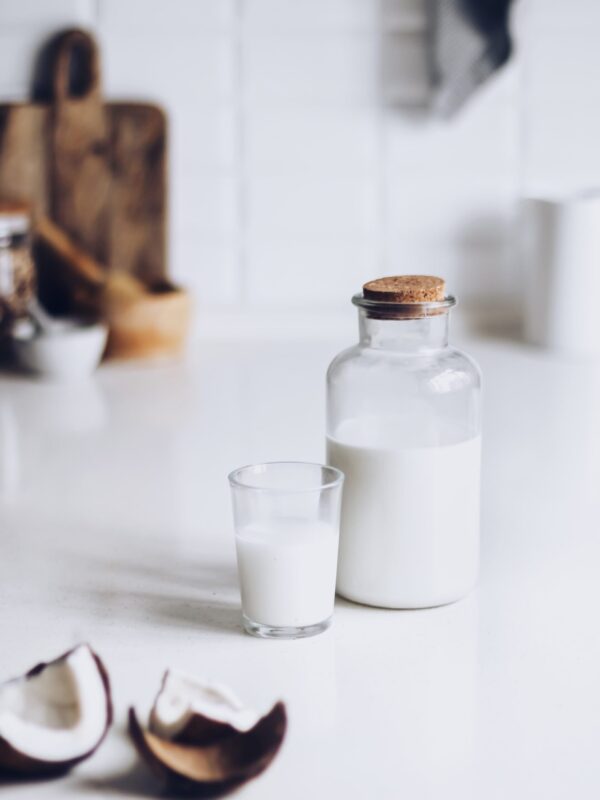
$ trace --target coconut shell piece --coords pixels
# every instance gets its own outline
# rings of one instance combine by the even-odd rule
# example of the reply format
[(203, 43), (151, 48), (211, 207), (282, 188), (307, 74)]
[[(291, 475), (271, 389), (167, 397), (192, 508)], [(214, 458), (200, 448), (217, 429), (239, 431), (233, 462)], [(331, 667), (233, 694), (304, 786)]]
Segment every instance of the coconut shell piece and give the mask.
[(184, 744), (188, 743), (196, 745), (213, 744), (241, 732), (249, 731), (259, 720), (259, 714), (243, 705), (230, 688), (221, 684), (199, 679), (180, 671), (168, 670), (164, 675), (150, 714), (149, 731), (160, 738)]
[(185, 743), (165, 739), (141, 727), (133, 708), (129, 712), (129, 730), (133, 741), (141, 756), (153, 771), (164, 783), (167, 789), (175, 794), (207, 798), (223, 796), (263, 772), (270, 764), (279, 750), (285, 735), (287, 719), (284, 703), (279, 702), (252, 727), (245, 731), (234, 730), (223, 737), (223, 729), (218, 732), (216, 741), (205, 743), (205, 728), (200, 725), (204, 744), (195, 744), (188, 741), (194, 726), (187, 725), (184, 732)]
[(86, 644), (82, 644), (52, 661), (38, 664), (21, 677), (0, 684), (0, 776), (49, 777), (63, 774), (95, 752), (103, 741), (112, 723), (113, 713), (109, 678), (105, 667), (98, 655)]

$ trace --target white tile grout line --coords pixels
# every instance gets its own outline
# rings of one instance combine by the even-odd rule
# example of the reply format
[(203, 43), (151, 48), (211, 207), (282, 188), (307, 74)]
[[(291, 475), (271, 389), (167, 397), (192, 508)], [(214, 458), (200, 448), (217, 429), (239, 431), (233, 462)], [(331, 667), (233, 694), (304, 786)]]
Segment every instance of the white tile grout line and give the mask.
[(97, 36), (102, 22), (103, 13), (102, 12), (102, 0), (92, 0), (92, 15), (94, 27), (94, 31)]
[(235, 152), (234, 163), (236, 194), (236, 243), (235, 248), (236, 254), (235, 275), (237, 287), (237, 305), (243, 307), (247, 305), (248, 294), (247, 257), (247, 227), (248, 201), (246, 181), (246, 131), (244, 115), (244, 6), (245, 0), (235, 0), (235, 11), (233, 37), (233, 41), (235, 64), (235, 82), (233, 92), (233, 103), (235, 126)]
[[(386, 186), (387, 138), (385, 95), (383, 81), (384, 77), (383, 72), (383, 37), (385, 26), (384, 0), (378, 0), (377, 7), (377, 28), (379, 61), (377, 73), (378, 91), (376, 115), (377, 137), (376, 148), (377, 213), (377, 222), (376, 226), (377, 238), (377, 275), (384, 275), (388, 271), (387, 258), (387, 231), (389, 222), (388, 215), (388, 207)], [(368, 275), (361, 284), (376, 276)]]
[(513, 100), (515, 111), (515, 132), (517, 155), (516, 154), (515, 198), (514, 215), (512, 224), (513, 232), (512, 240), (509, 244), (509, 256), (513, 262), (513, 275), (522, 282), (525, 265), (522, 253), (522, 233), (520, 200), (527, 193), (528, 173), (527, 165), (529, 158), (530, 144), (527, 103), (530, 78), (527, 54), (527, 44), (530, 40), (531, 26), (531, 8), (529, 0), (523, 0), (512, 11), (510, 20), (514, 51), (512, 57), (517, 71), (515, 84), (517, 97)]
[(517, 61), (517, 79), (516, 83), (517, 91), (516, 105), (517, 129), (517, 188), (518, 196), (522, 197), (527, 190), (528, 173), (527, 164), (529, 157), (530, 143), (527, 102), (529, 96), (530, 78), (527, 43), (532, 40), (532, 23), (531, 4), (529, 0), (524, 0), (513, 10), (512, 23), (518, 22), (518, 29), (516, 35), (513, 30), (513, 45), (518, 52), (513, 56)]

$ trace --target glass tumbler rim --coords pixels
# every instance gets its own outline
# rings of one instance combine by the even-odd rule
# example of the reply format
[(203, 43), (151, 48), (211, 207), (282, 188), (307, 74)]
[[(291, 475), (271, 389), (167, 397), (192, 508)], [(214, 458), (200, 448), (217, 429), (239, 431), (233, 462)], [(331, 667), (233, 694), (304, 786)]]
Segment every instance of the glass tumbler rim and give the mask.
[[(332, 466), (316, 462), (294, 461), (270, 461), (241, 466), (229, 473), (228, 478), (231, 487), (259, 492), (286, 494), (294, 494), (318, 492), (338, 487), (343, 484), (345, 476), (342, 471)], [(331, 479), (320, 481), (308, 486), (279, 486), (259, 485), (240, 479), (243, 473), (257, 475), (259, 471), (266, 472), (268, 468), (277, 468), (280, 467), (286, 468), (293, 467), (313, 467), (329, 473)]]

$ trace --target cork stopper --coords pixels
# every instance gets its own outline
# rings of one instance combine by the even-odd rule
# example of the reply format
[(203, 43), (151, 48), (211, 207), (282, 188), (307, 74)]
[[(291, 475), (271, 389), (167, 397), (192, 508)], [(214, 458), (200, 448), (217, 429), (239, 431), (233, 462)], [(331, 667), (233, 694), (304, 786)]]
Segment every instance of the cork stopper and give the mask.
[(390, 303), (400, 303), (404, 304), (442, 302), (445, 298), (445, 281), (439, 277), (419, 275), (405, 275), (380, 278), (366, 283), (363, 287), (363, 295), (365, 299)]

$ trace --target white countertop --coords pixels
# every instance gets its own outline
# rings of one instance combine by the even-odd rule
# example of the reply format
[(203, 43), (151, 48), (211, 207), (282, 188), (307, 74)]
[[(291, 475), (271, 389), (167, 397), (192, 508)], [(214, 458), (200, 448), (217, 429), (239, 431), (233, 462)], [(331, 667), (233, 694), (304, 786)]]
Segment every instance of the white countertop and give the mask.
[(510, 343), (480, 342), (467, 348), (480, 361), (485, 377), (482, 574), (479, 589), (464, 601), (445, 608), (415, 612), (375, 610), (338, 601), (333, 629), (313, 639), (285, 642), (255, 640), (241, 632), (227, 474), (235, 465), (262, 460), (323, 458), (324, 371), (341, 343), (205, 343), (181, 366), (106, 366), (87, 384), (60, 386), (7, 376), (0, 381), (0, 679), (9, 678), (85, 639), (94, 645), (110, 670), (116, 709), (116, 724), (98, 753), (64, 779), (44, 783), (0, 785), (4, 798), (124, 797), (157, 796), (158, 786), (139, 762), (124, 730), (128, 704), (146, 713), (165, 667), (177, 667), (227, 683), (248, 703), (264, 709), (279, 697), (287, 701), (290, 724), (284, 747), (269, 771), (238, 794), (249, 800), (452, 798), (482, 800), (525, 798), (596, 800), (600, 795), (600, 369), (557, 361)]

